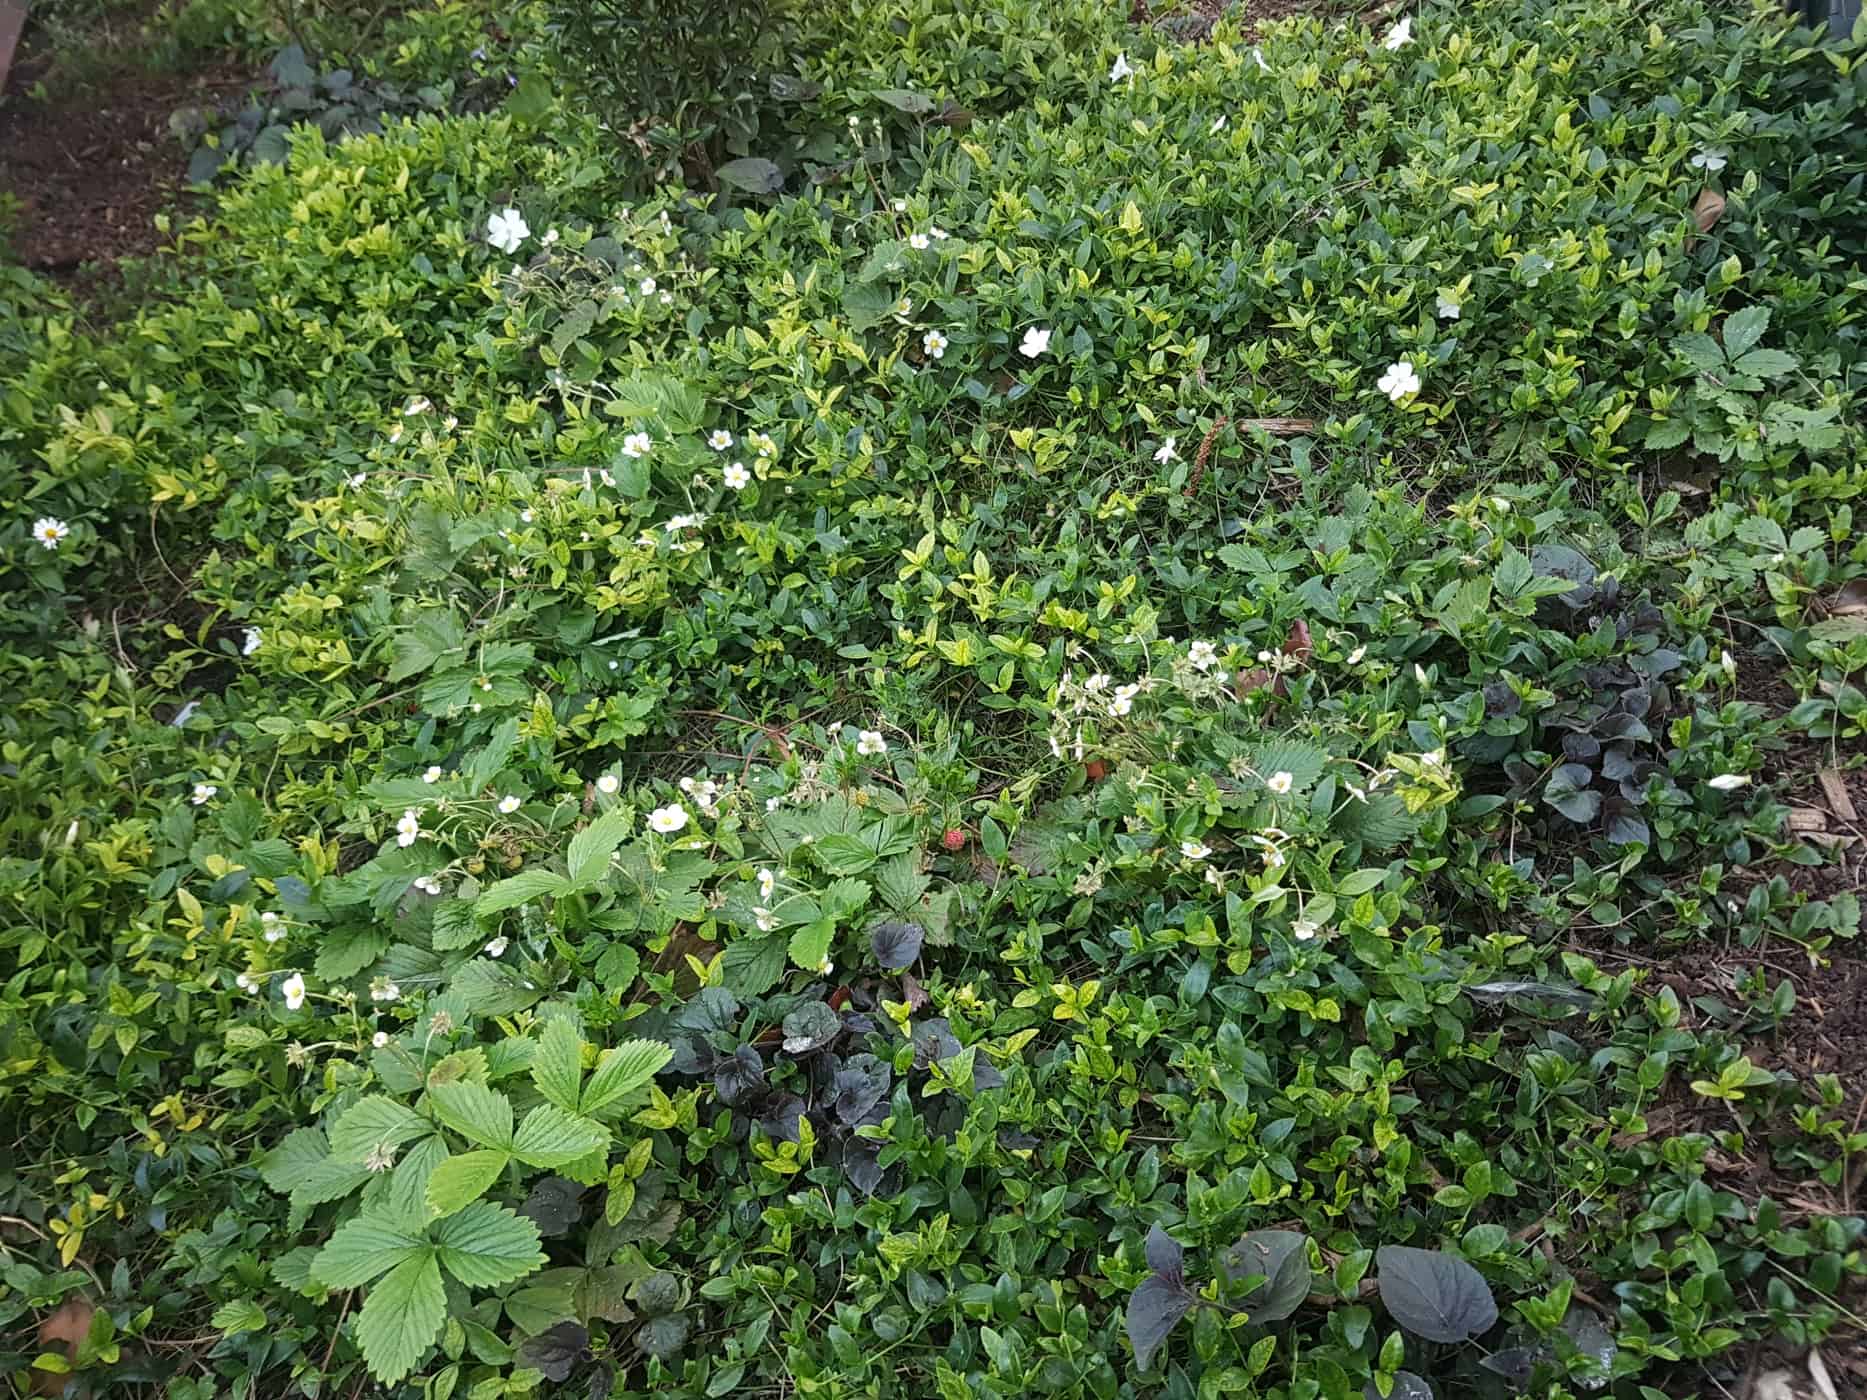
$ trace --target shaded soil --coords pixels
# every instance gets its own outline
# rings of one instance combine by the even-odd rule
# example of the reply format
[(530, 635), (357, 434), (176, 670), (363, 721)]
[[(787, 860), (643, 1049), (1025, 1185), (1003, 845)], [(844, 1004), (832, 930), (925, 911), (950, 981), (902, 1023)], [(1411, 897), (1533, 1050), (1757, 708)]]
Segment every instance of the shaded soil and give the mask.
[(0, 99), (0, 192), (18, 203), (7, 235), (11, 260), (80, 288), (111, 279), (118, 259), (147, 256), (164, 241), (154, 219), (181, 199), (188, 152), (168, 130), (169, 114), (183, 106), (217, 106), (242, 94), (254, 77), (244, 66), (228, 63), (191, 74), (120, 71), (70, 90), (54, 90), (43, 103), (28, 96), (35, 81), (54, 82), (51, 54), (35, 50), (30, 34)]

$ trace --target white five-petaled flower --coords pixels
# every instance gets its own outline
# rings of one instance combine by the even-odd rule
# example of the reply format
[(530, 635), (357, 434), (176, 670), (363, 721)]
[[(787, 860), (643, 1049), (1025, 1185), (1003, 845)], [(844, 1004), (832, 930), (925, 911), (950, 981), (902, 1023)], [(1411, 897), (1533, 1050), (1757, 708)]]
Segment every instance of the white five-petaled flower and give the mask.
[(384, 979), (372, 985), (370, 992), (372, 1001), (384, 1003), (392, 1003), (400, 998), (400, 990), (398, 984), (393, 981)]
[(433, 895), (438, 895), (442, 892), (438, 877), (430, 875), (418, 877), (414, 880), (413, 885), (415, 889), (421, 892)]
[(735, 490), (745, 490), (751, 483), (751, 473), (741, 462), (733, 462), (724, 469), (723, 478), (726, 487)]
[(422, 773), (423, 783), (433, 784), (439, 781), (443, 775), (443, 769), (438, 765), (432, 765)]
[(500, 799), (497, 810), (502, 814), (509, 815), (517, 811), (522, 804), (520, 797), (515, 794), (508, 794)]
[(768, 868), (761, 868), (757, 873), (757, 882), (761, 900), (770, 900), (776, 888), (776, 879), (775, 872)]
[(280, 915), (270, 910), (261, 914), (262, 936), (267, 943), (276, 943), (285, 936), (285, 927)]
[(1120, 82), (1133, 76), (1134, 71), (1127, 61), (1125, 51), (1118, 54), (1109, 71), (1108, 80), (1112, 83)]
[(888, 746), (884, 737), (879, 731), (860, 730), (855, 750), (861, 756), (878, 756), (887, 752)]
[(1716, 776), (1708, 780), (1708, 786), (1719, 791), (1733, 791), (1748, 785), (1751, 780), (1749, 776), (1728, 773)]
[(1033, 327), (1026, 331), (1020, 345), (1020, 353), (1027, 358), (1035, 359), (1044, 354), (1049, 346), (1052, 333), (1050, 329)]
[(1153, 458), (1155, 462), (1163, 465), (1177, 459), (1177, 438), (1169, 436), (1155, 453)]
[(605, 773), (596, 780), (596, 788), (605, 795), (614, 795), (619, 791), (620, 783), (618, 776), (610, 773)]
[(1397, 51), (1411, 41), (1411, 16), (1405, 16), (1388, 30), (1382, 41), (1382, 46), (1389, 51)]
[(1440, 293), (1437, 297), (1436, 313), (1439, 319), (1455, 321), (1461, 318), (1461, 307), (1460, 303)]
[(218, 790), (217, 786), (209, 783), (196, 783), (193, 787), (191, 794), (191, 802), (197, 806), (205, 805), (209, 801), (217, 794)]
[(937, 330), (933, 330), (926, 333), (923, 338), (923, 350), (931, 358), (937, 360), (942, 358), (949, 344), (947, 337)]
[(1198, 840), (1185, 840), (1180, 843), (1180, 853), (1184, 859), (1195, 862), (1203, 860), (1211, 854), (1210, 848)]
[(301, 974), (294, 971), (282, 984), (281, 989), (288, 1009), (295, 1011), (303, 1006), (306, 996), (306, 985)]
[(734, 440), (733, 435), (728, 431), (722, 428), (713, 430), (709, 435), (707, 441), (709, 447), (716, 451), (724, 451), (729, 449), (733, 446)]
[(390, 1038), (389, 1033), (385, 1031), (376, 1031), (372, 1037), (372, 1043), (373, 1047), (379, 1049), (384, 1048), (389, 1044)]
[(916, 251), (925, 251), (930, 245), (931, 240), (927, 234), (917, 232), (910, 235), (908, 241), (911, 248)]
[(748, 435), (748, 442), (753, 445), (759, 457), (764, 458), (772, 457), (775, 453), (776, 447), (774, 439), (768, 434), (761, 432)]
[(509, 940), (502, 936), (489, 941), (484, 947), (484, 951), (487, 956), (497, 959), (502, 956), (509, 946)]
[(1188, 657), (1190, 664), (1202, 671), (1208, 670), (1217, 660), (1216, 648), (1212, 642), (1200, 640), (1190, 644)]
[(66, 522), (52, 517), (42, 517), (34, 521), (32, 528), (32, 535), (47, 551), (57, 551), (61, 541), (69, 535), (69, 527)]
[(816, 969), (820, 975), (827, 976), (831, 974), (834, 970), (834, 964), (832, 960), (826, 956)]
[(763, 906), (756, 906), (753, 911), (756, 925), (760, 932), (770, 932), (778, 926), (778, 920), (771, 910)]
[(686, 810), (677, 804), (656, 808), (648, 815), (648, 824), (651, 830), (662, 835), (671, 835), (685, 828), (689, 819)]
[(1728, 164), (1729, 154), (1725, 149), (1714, 147), (1707, 147), (1701, 149), (1690, 158), (1689, 165), (1710, 173), (1721, 171)]
[(1292, 934), (1297, 941), (1309, 941), (1315, 938), (1319, 930), (1319, 926), (1314, 922), (1303, 919), (1299, 919), (1293, 923)]
[(1108, 708), (1109, 714), (1113, 717), (1124, 717), (1131, 713), (1134, 699), (1140, 692), (1141, 686), (1138, 682), (1117, 687)]
[(1275, 772), (1265, 779), (1265, 785), (1268, 790), (1277, 795), (1286, 795), (1292, 790), (1294, 778), (1289, 771), (1280, 771)]
[(1391, 364), (1379, 380), (1377, 387), (1393, 401), (1398, 402), (1420, 391), (1421, 381), (1410, 361), (1404, 360)]
[(530, 233), (529, 228), (521, 214), (516, 208), (509, 207), (503, 211), (492, 216), (488, 223), (487, 238), (491, 245), (508, 255), (514, 254)]
[(411, 398), (404, 407), (403, 414), (406, 418), (431, 411), (432, 405), (429, 399), (418, 395)]
[(257, 991), (258, 984), (252, 977), (243, 972), (236, 975), (235, 984), (238, 989), (249, 994)]
[(653, 276), (642, 278), (638, 285), (640, 292), (643, 296), (651, 296), (656, 292), (658, 284)]
[(543, 236), (541, 240), (542, 245), (547, 247), (556, 243), (560, 237), (560, 233), (555, 227), (547, 231)]
[(670, 518), (663, 526), (665, 533), (676, 533), (684, 529), (697, 528), (704, 523), (705, 516), (701, 514), (679, 514)]
[(1367, 649), (1365, 645), (1359, 645), (1346, 657), (1346, 664), (1353, 665), (1359, 664), (1365, 656)]
[(949, 238), (951, 234), (935, 225), (929, 229), (930, 236), (936, 241), (943, 241)]
[(624, 456), (638, 459), (649, 454), (652, 447), (652, 439), (647, 432), (637, 432), (626, 435), (621, 449)]
[(397, 839), (398, 846), (405, 848), (412, 845), (420, 836), (420, 815), (418, 809), (407, 809), (397, 823), (396, 829), (398, 834)]
[(243, 629), (242, 656), (250, 656), (259, 650), (263, 643), (263, 629), (256, 626), (250, 626)]

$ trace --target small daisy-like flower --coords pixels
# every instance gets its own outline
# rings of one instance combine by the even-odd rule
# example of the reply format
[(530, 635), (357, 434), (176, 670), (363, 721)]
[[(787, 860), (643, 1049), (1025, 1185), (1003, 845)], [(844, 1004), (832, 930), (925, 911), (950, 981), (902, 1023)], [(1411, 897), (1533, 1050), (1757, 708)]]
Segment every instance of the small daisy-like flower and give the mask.
[(946, 241), (950, 236), (948, 232), (936, 226), (930, 227), (929, 232), (932, 238), (936, 241)]
[(285, 927), (280, 915), (271, 911), (265, 911), (261, 916), (262, 936), (267, 943), (276, 943), (285, 936)]
[(391, 445), (399, 443), (403, 434), (403, 424), (397, 423), (393, 427), (388, 435), (388, 440)]
[(927, 234), (917, 232), (910, 235), (908, 241), (911, 248), (916, 251), (924, 251), (929, 248), (931, 240)]
[(1440, 293), (1437, 297), (1436, 313), (1439, 319), (1455, 321), (1460, 319), (1461, 313), (1461, 304)]
[(503, 936), (494, 939), (485, 944), (483, 951), (489, 957), (496, 959), (502, 956), (509, 946), (509, 940)]
[(1351, 665), (1359, 664), (1364, 659), (1367, 649), (1365, 645), (1359, 645), (1346, 657), (1346, 664)]
[(389, 1033), (385, 1031), (376, 1031), (372, 1037), (372, 1043), (373, 1047), (379, 1049), (384, 1048), (389, 1044), (390, 1038)]
[(820, 975), (827, 976), (831, 974), (834, 970), (834, 962), (827, 957), (818, 965), (817, 970)]
[(490, 244), (509, 256), (515, 253), (524, 240), (530, 236), (530, 230), (520, 212), (515, 208), (510, 207), (492, 216), (488, 223), (487, 238)]
[(441, 894), (442, 890), (438, 877), (430, 875), (416, 878), (413, 883), (415, 889), (424, 893), (437, 896)]
[(657, 284), (653, 276), (642, 278), (639, 284), (639, 290), (643, 296), (651, 296), (657, 291)]
[(295, 1011), (302, 1007), (306, 998), (306, 984), (301, 974), (294, 972), (280, 985), (287, 1009)]
[(879, 731), (863, 730), (859, 732), (855, 751), (861, 756), (877, 756), (887, 753), (888, 746), (883, 735)]
[(1180, 843), (1180, 853), (1184, 859), (1197, 862), (1206, 859), (1211, 853), (1211, 849), (1201, 842), (1196, 840), (1185, 840)]
[(522, 804), (520, 797), (515, 794), (508, 794), (500, 799), (497, 810), (502, 814), (509, 815), (517, 811)]
[(358, 472), (351, 475), (347, 478), (348, 485), (353, 488), (360, 488), (365, 485), (368, 479), (368, 474), (365, 472)]
[(238, 973), (235, 978), (235, 984), (238, 989), (249, 994), (256, 992), (258, 988), (257, 982), (246, 973)]
[(1382, 41), (1383, 48), (1390, 51), (1397, 51), (1411, 41), (1411, 16), (1405, 16), (1388, 30)]
[(1118, 686), (1108, 708), (1109, 714), (1113, 717), (1124, 717), (1131, 714), (1135, 697), (1140, 693), (1141, 687), (1139, 683)]
[(1748, 785), (1751, 780), (1749, 776), (1736, 774), (1722, 774), (1708, 780), (1707, 785), (1715, 790), (1722, 791), (1733, 791)]
[(704, 523), (705, 515), (697, 514), (679, 514), (670, 518), (663, 526), (664, 531), (668, 533), (675, 533), (687, 529), (700, 527)]
[(897, 198), (892, 201), (891, 208), (898, 213), (905, 213), (908, 207), (907, 202), (904, 198)]
[(1205, 672), (1216, 663), (1217, 657), (1216, 647), (1210, 641), (1194, 641), (1189, 647), (1188, 660), (1196, 668)]
[(1689, 163), (1693, 167), (1711, 173), (1719, 172), (1728, 165), (1729, 153), (1725, 149), (1714, 147), (1707, 147), (1701, 149), (1691, 157)]
[(1044, 354), (1049, 346), (1052, 333), (1049, 328), (1033, 328), (1026, 330), (1020, 345), (1020, 353), (1027, 358), (1035, 359)]
[(760, 458), (769, 458), (775, 454), (776, 448), (774, 439), (768, 434), (760, 432), (749, 435), (748, 441), (755, 449)]
[(1177, 459), (1177, 437), (1168, 437), (1154, 455), (1154, 460), (1158, 463), (1164, 465)]
[(1403, 360), (1390, 365), (1378, 381), (1377, 387), (1393, 401), (1398, 402), (1420, 391), (1421, 381), (1410, 361)]
[(42, 517), (34, 521), (32, 528), (32, 536), (45, 550), (56, 551), (70, 532), (66, 522), (52, 517)]
[(713, 430), (708, 436), (707, 445), (716, 451), (724, 451), (733, 447), (734, 439), (730, 432), (722, 428)]
[(666, 835), (677, 833), (687, 826), (689, 819), (688, 814), (682, 805), (674, 804), (655, 809), (649, 814), (648, 823), (651, 830), (659, 834)]
[(528, 524), (533, 522), (534, 518), (534, 513), (529, 509), (520, 511), (520, 518), (522, 522)]
[(751, 483), (751, 473), (741, 462), (734, 462), (726, 467), (722, 475), (725, 484), (730, 490), (745, 490)]
[(647, 456), (652, 448), (652, 439), (647, 432), (635, 432), (627, 435), (624, 439), (621, 451), (625, 456), (636, 459)]
[(778, 920), (769, 908), (762, 906), (756, 906), (753, 911), (756, 926), (760, 932), (772, 932), (778, 925)]
[(556, 243), (560, 237), (559, 231), (553, 227), (547, 231), (543, 236), (541, 240), (541, 244), (548, 247)]
[(762, 868), (757, 873), (757, 882), (761, 900), (770, 901), (776, 887), (776, 879), (775, 872), (767, 868)]
[(391, 1143), (384, 1141), (372, 1145), (367, 1151), (362, 1163), (368, 1172), (378, 1174), (391, 1170), (394, 1164), (395, 1150)]
[(241, 652), (243, 656), (250, 656), (259, 650), (263, 643), (263, 630), (255, 625), (244, 628)]
[(1109, 69), (1108, 82), (1117, 83), (1132, 77), (1134, 71), (1126, 58), (1125, 52), (1119, 53)]
[(1307, 920), (1299, 919), (1292, 926), (1292, 936), (1298, 941), (1309, 941), (1314, 939), (1319, 931), (1319, 926), (1315, 923)]
[(1281, 868), (1286, 862), (1282, 851), (1274, 847), (1268, 847), (1262, 851), (1263, 863), (1267, 871)]
[(619, 791), (620, 783), (618, 776), (610, 773), (604, 773), (596, 781), (597, 790), (605, 795), (614, 795)]
[(1204, 875), (1205, 882), (1210, 885), (1216, 890), (1222, 893), (1224, 889), (1225, 879), (1224, 875), (1216, 866), (1207, 866)]
[(940, 331), (928, 331), (923, 337), (923, 350), (931, 358), (936, 360), (942, 359), (949, 344), (948, 339)]
[(423, 783), (433, 784), (439, 781), (443, 776), (443, 769), (438, 765), (432, 765), (422, 773)]
[(420, 815), (418, 809), (407, 809), (396, 824), (398, 846), (405, 848), (412, 845), (420, 836)]
[(398, 984), (391, 980), (379, 980), (370, 988), (370, 994), (372, 1001), (382, 1003), (391, 1003), (399, 999), (401, 994)]
[(429, 399), (424, 396), (415, 396), (408, 401), (404, 408), (403, 413), (405, 417), (414, 416), (431, 411), (432, 405)]
[(206, 783), (196, 783), (193, 787), (191, 794), (191, 801), (193, 805), (199, 806), (204, 805), (218, 793), (217, 785)]
[(1293, 788), (1293, 776), (1290, 772), (1281, 770), (1275, 772), (1265, 779), (1265, 785), (1268, 790), (1277, 795), (1287, 795)]

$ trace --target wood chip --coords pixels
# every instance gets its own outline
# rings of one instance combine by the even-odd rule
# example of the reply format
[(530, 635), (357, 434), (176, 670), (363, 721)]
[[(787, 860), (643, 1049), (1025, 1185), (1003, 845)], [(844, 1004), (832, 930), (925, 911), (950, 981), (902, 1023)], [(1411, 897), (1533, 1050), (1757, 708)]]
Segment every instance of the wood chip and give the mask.
[(1828, 826), (1827, 813), (1815, 808), (1797, 808), (1789, 810), (1788, 825), (1793, 832), (1808, 833), (1825, 832)]
[(1859, 818), (1844, 779), (1838, 771), (1832, 768), (1820, 770), (1818, 776), (1824, 795), (1833, 814), (1845, 822), (1855, 822)]

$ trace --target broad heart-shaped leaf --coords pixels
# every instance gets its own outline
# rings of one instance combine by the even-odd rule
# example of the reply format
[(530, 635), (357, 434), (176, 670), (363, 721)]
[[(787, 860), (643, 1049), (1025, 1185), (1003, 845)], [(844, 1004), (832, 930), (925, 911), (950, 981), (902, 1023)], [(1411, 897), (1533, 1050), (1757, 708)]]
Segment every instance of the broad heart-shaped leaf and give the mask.
[(504, 1095), (472, 1081), (459, 1080), (435, 1085), (429, 1089), (429, 1099), (443, 1124), (479, 1146), (508, 1150), (513, 1148), (513, 1109)]
[(536, 1225), (505, 1207), (479, 1200), (432, 1226), (429, 1232), (440, 1260), (450, 1274), (461, 1283), (474, 1288), (495, 1287), (526, 1276), (546, 1262)]
[(501, 881), (479, 896), (475, 904), (475, 914), (482, 916), (514, 908), (540, 897), (565, 893), (570, 889), (570, 882), (552, 872), (540, 870), (528, 870)]
[(1159, 1225), (1151, 1226), (1145, 1241), (1145, 1256), (1150, 1269), (1172, 1282), (1183, 1282), (1184, 1249), (1182, 1245), (1165, 1232)]
[(384, 1385), (393, 1386), (409, 1373), (438, 1335), (445, 1319), (445, 1293), (433, 1250), (424, 1248), (415, 1256), (404, 1259), (370, 1290), (358, 1317), (357, 1336), (371, 1374)]
[(1497, 1320), (1497, 1309), (1489, 1285), (1471, 1263), (1447, 1253), (1400, 1246), (1385, 1246), (1377, 1251), (1378, 1290), (1382, 1301), (1399, 1326), (1427, 1340), (1445, 1343), (1465, 1341), (1488, 1330)]
[(567, 1015), (558, 1015), (549, 1020), (538, 1039), (531, 1065), (533, 1084), (547, 1101), (571, 1113), (577, 1112), (581, 1072), (582, 1038), (574, 1019)]
[(803, 1004), (786, 1016), (782, 1024), (783, 1048), (789, 1054), (800, 1055), (812, 1053), (830, 1044), (842, 1032), (843, 1026), (840, 1016), (826, 1002), (812, 1001)]
[(782, 169), (770, 160), (756, 157), (744, 157), (726, 163), (718, 167), (715, 172), (719, 179), (735, 188), (754, 194), (771, 194), (783, 189), (784, 175)]
[(360, 1162), (375, 1148), (380, 1146), (392, 1149), (431, 1130), (430, 1124), (406, 1106), (386, 1097), (378, 1095), (364, 1098), (354, 1105), (339, 1118), (331, 1132), (331, 1155), (335, 1160)]
[(430, 1213), (437, 1218), (450, 1216), (477, 1200), (499, 1176), (511, 1158), (507, 1153), (493, 1149), (481, 1149), (449, 1157), (435, 1168), (426, 1185), (426, 1200)]
[(1229, 1283), (1251, 1276), (1262, 1275), (1265, 1281), (1252, 1287), (1240, 1301), (1248, 1309), (1253, 1323), (1276, 1322), (1291, 1315), (1309, 1295), (1311, 1280), (1305, 1236), (1297, 1232), (1278, 1230), (1249, 1231), (1225, 1251), (1221, 1258), (1221, 1270)]
[(910, 966), (920, 955), (925, 937), (924, 930), (919, 923), (901, 920), (879, 922), (871, 931), (871, 948), (879, 966), (888, 971), (900, 971)]
[(1130, 1296), (1126, 1314), (1126, 1327), (1138, 1369), (1146, 1370), (1174, 1327), (1196, 1300), (1184, 1287), (1159, 1276), (1150, 1276)]
[(615, 850), (629, 835), (634, 817), (631, 809), (618, 807), (606, 812), (574, 836), (569, 843), (567, 861), (572, 883), (580, 889), (589, 888), (603, 875)]
[(690, 1324), (685, 1314), (666, 1314), (645, 1320), (638, 1329), (635, 1338), (636, 1345), (645, 1353), (665, 1361), (679, 1351), (686, 1341), (690, 1331)]
[(639, 1039), (626, 1042), (604, 1052), (583, 1091), (580, 1111), (586, 1116), (595, 1115), (646, 1085), (672, 1057), (672, 1048), (663, 1042)]
[(1381, 1396), (1375, 1381), (1369, 1381), (1364, 1390), (1364, 1400), (1435, 1400), (1433, 1389), (1424, 1379), (1414, 1373), (1403, 1370), (1394, 1373), (1392, 1388), (1385, 1397)]
[(609, 1141), (609, 1130), (600, 1123), (568, 1113), (552, 1104), (542, 1104), (528, 1112), (512, 1140), (511, 1151), (521, 1160), (532, 1166), (543, 1168), (561, 1167), (602, 1148)]
[(311, 1264), (311, 1278), (325, 1288), (338, 1289), (359, 1286), (423, 1250), (425, 1242), (402, 1222), (373, 1210), (366, 1210), (338, 1228)]

